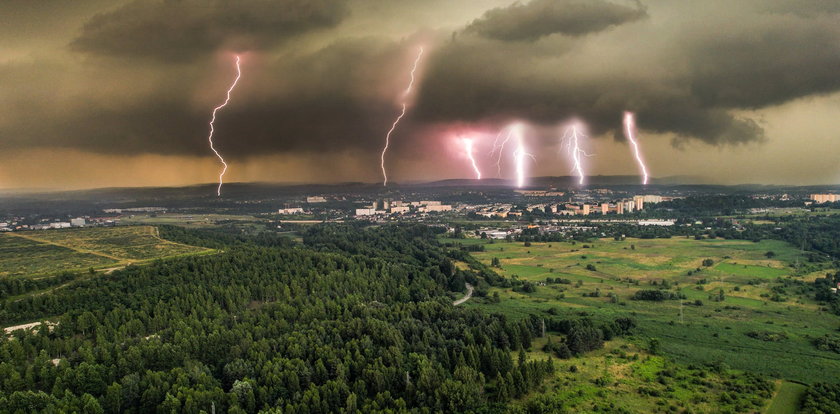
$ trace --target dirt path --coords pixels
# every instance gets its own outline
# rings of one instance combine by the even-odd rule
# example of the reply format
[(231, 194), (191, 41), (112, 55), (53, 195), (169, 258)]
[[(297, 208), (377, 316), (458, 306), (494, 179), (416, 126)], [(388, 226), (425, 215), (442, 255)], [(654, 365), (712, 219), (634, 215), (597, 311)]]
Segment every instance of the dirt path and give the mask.
[(130, 262), (125, 265), (108, 268), (104, 269), (100, 269), (100, 271), (104, 272), (105, 275), (108, 275), (112, 273), (117, 270), (121, 270), (125, 268), (127, 266), (131, 264), (131, 262)]
[[(35, 322), (24, 324), (3, 328), (5, 334), (10, 334), (17, 330), (31, 330), (41, 325), (43, 323), (39, 321)], [(52, 322), (46, 321), (45, 323), (51, 328), (58, 324)]]
[(457, 306), (467, 301), (472, 297), (474, 290), (473, 286), (469, 283), (465, 283), (466, 289), (467, 287), (467, 292), (465, 296), (453, 302), (453, 306)]

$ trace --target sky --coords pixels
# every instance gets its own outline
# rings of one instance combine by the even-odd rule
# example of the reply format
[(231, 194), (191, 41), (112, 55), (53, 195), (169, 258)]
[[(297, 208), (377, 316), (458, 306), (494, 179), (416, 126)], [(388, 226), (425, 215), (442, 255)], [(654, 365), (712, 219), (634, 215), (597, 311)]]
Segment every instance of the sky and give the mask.
[[(586, 126), (584, 165), (587, 175), (631, 175), (639, 173), (621, 125), (624, 110), (636, 113), (639, 142), (652, 177), (701, 176), (714, 183), (829, 184), (840, 183), (840, 134), (834, 123), (840, 113), (840, 2), (829, 0), (709, 0), (701, 2), (662, 0), (423, 0), (4, 0), (0, 10), (0, 188), (74, 189), (113, 186), (172, 186), (215, 182), (221, 166), (206, 142), (212, 109), (223, 101), (235, 73), (234, 56), (240, 55), (242, 78), (216, 119), (214, 143), (229, 165), (225, 181), (322, 182), (381, 181), (380, 154), (388, 130), (405, 101), (408, 112), (394, 132), (385, 162), (392, 183), (474, 177), (460, 138), (474, 139), (476, 161), (486, 178), (499, 175), (491, 146), (500, 130), (512, 122), (526, 122), (527, 172), (530, 176), (571, 175), (572, 167), (560, 141), (565, 126), (575, 119)], [(512, 178), (515, 172), (511, 145), (502, 153), (501, 177)], [(403, 96), (419, 47), (425, 49), (411, 94)]]

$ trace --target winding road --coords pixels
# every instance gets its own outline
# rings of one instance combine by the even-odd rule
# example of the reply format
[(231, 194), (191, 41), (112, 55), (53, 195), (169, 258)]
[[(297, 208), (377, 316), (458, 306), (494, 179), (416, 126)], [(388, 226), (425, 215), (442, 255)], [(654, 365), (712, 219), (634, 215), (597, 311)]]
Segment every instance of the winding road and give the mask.
[(465, 296), (453, 302), (453, 306), (457, 306), (467, 301), (472, 297), (474, 290), (473, 286), (469, 283), (465, 283), (465, 287), (467, 288), (467, 292)]

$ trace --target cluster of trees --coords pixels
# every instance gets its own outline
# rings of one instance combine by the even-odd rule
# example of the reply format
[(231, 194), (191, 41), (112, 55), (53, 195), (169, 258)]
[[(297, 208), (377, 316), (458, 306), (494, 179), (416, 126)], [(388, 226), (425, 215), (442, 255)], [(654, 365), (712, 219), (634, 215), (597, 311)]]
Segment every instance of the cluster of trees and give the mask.
[(290, 237), (271, 232), (260, 232), (253, 235), (243, 234), (241, 228), (234, 226), (225, 226), (203, 229), (187, 229), (182, 227), (170, 225), (162, 225), (158, 227), (160, 237), (165, 239), (185, 244), (210, 248), (218, 249), (250, 245), (269, 247), (292, 247), (293, 243)]
[(55, 276), (39, 278), (0, 278), (0, 299), (4, 299), (9, 297), (23, 294), (32, 291), (44, 289), (66, 283), (80, 276), (76, 273), (68, 272), (62, 272)]
[[(515, 237), (509, 236), (510, 240), (514, 240), (528, 243), (533, 242), (559, 242), (573, 240), (579, 240), (577, 237), (577, 233), (568, 234), (557, 232), (540, 232), (538, 228), (525, 228), (518, 234)], [(588, 236), (582, 239), (589, 240)]]
[(814, 346), (821, 350), (834, 352), (840, 354), (840, 336), (827, 334), (822, 337), (818, 337), (812, 340)]
[(783, 332), (761, 331), (750, 331), (745, 333), (745, 335), (751, 338), (761, 340), (767, 342), (777, 342), (787, 340), (788, 336)]
[(815, 279), (812, 285), (815, 299), (825, 303), (828, 309), (832, 311), (835, 314), (840, 315), (840, 293), (836, 293), (830, 289), (838, 288), (838, 283), (840, 283), (840, 271), (833, 274), (829, 273), (824, 277)]
[(828, 414), (840, 412), (840, 384), (817, 383), (811, 386), (806, 392), (803, 398), (800, 412), (806, 414)]
[(808, 260), (815, 262), (822, 262), (840, 256), (840, 215), (815, 216), (796, 216), (775, 217), (777, 224), (761, 226), (765, 231), (770, 232), (772, 238), (784, 240), (799, 248), (809, 251)]
[(631, 297), (632, 300), (657, 301), (685, 299), (685, 295), (678, 293), (665, 290), (657, 289), (643, 289), (635, 292)]
[[(550, 336), (543, 350), (564, 359), (590, 351), (602, 348), (605, 340), (609, 340), (615, 337), (629, 334), (636, 327), (636, 322), (631, 318), (620, 317), (608, 323), (597, 324), (588, 318), (550, 320), (545, 322), (547, 329), (561, 333), (566, 336), (555, 341)], [(531, 324), (537, 323), (537, 316), (531, 316)], [(540, 318), (539, 323), (544, 322)]]
[(0, 412), (201, 412), (354, 413), (478, 411), (504, 403), (537, 387), (554, 368), (550, 361), (514, 360), (511, 355), (528, 348), (542, 326), (529, 319), (514, 323), (502, 317), (451, 305), (447, 293), (457, 277), (481, 278), (476, 274), (456, 270), (447, 250), (435, 243), (436, 230), (423, 226), (389, 226), (373, 228), (326, 225), (313, 227), (304, 234), (304, 246), (288, 247), (283, 243), (168, 228), (162, 234), (181, 241), (222, 248), (225, 253), (160, 261), (69, 284), (48, 294), (0, 301), (0, 324), (46, 319), (58, 325), (15, 333), (15, 339), (0, 341)]
[(733, 215), (745, 212), (750, 209), (755, 208), (780, 207), (797, 207), (802, 206), (802, 202), (798, 200), (777, 200), (765, 198), (756, 198), (748, 194), (730, 194), (728, 195), (697, 195), (650, 205), (649, 209), (655, 212), (666, 212), (680, 216), (702, 216)]

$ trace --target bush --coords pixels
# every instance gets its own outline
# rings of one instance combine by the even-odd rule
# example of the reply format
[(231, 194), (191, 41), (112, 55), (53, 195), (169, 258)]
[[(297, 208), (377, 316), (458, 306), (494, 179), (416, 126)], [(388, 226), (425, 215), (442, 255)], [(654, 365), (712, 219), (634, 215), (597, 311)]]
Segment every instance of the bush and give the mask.
[(826, 335), (820, 338), (816, 338), (811, 342), (819, 349), (825, 351), (829, 351), (837, 353), (840, 353), (840, 337), (832, 335)]
[(788, 339), (788, 336), (784, 333), (779, 332), (761, 331), (752, 331), (745, 334), (752, 338), (761, 340), (767, 342), (777, 342)]
[(515, 291), (523, 293), (532, 293), (536, 291), (536, 285), (529, 281), (525, 281), (522, 285), (516, 288), (514, 288)]

